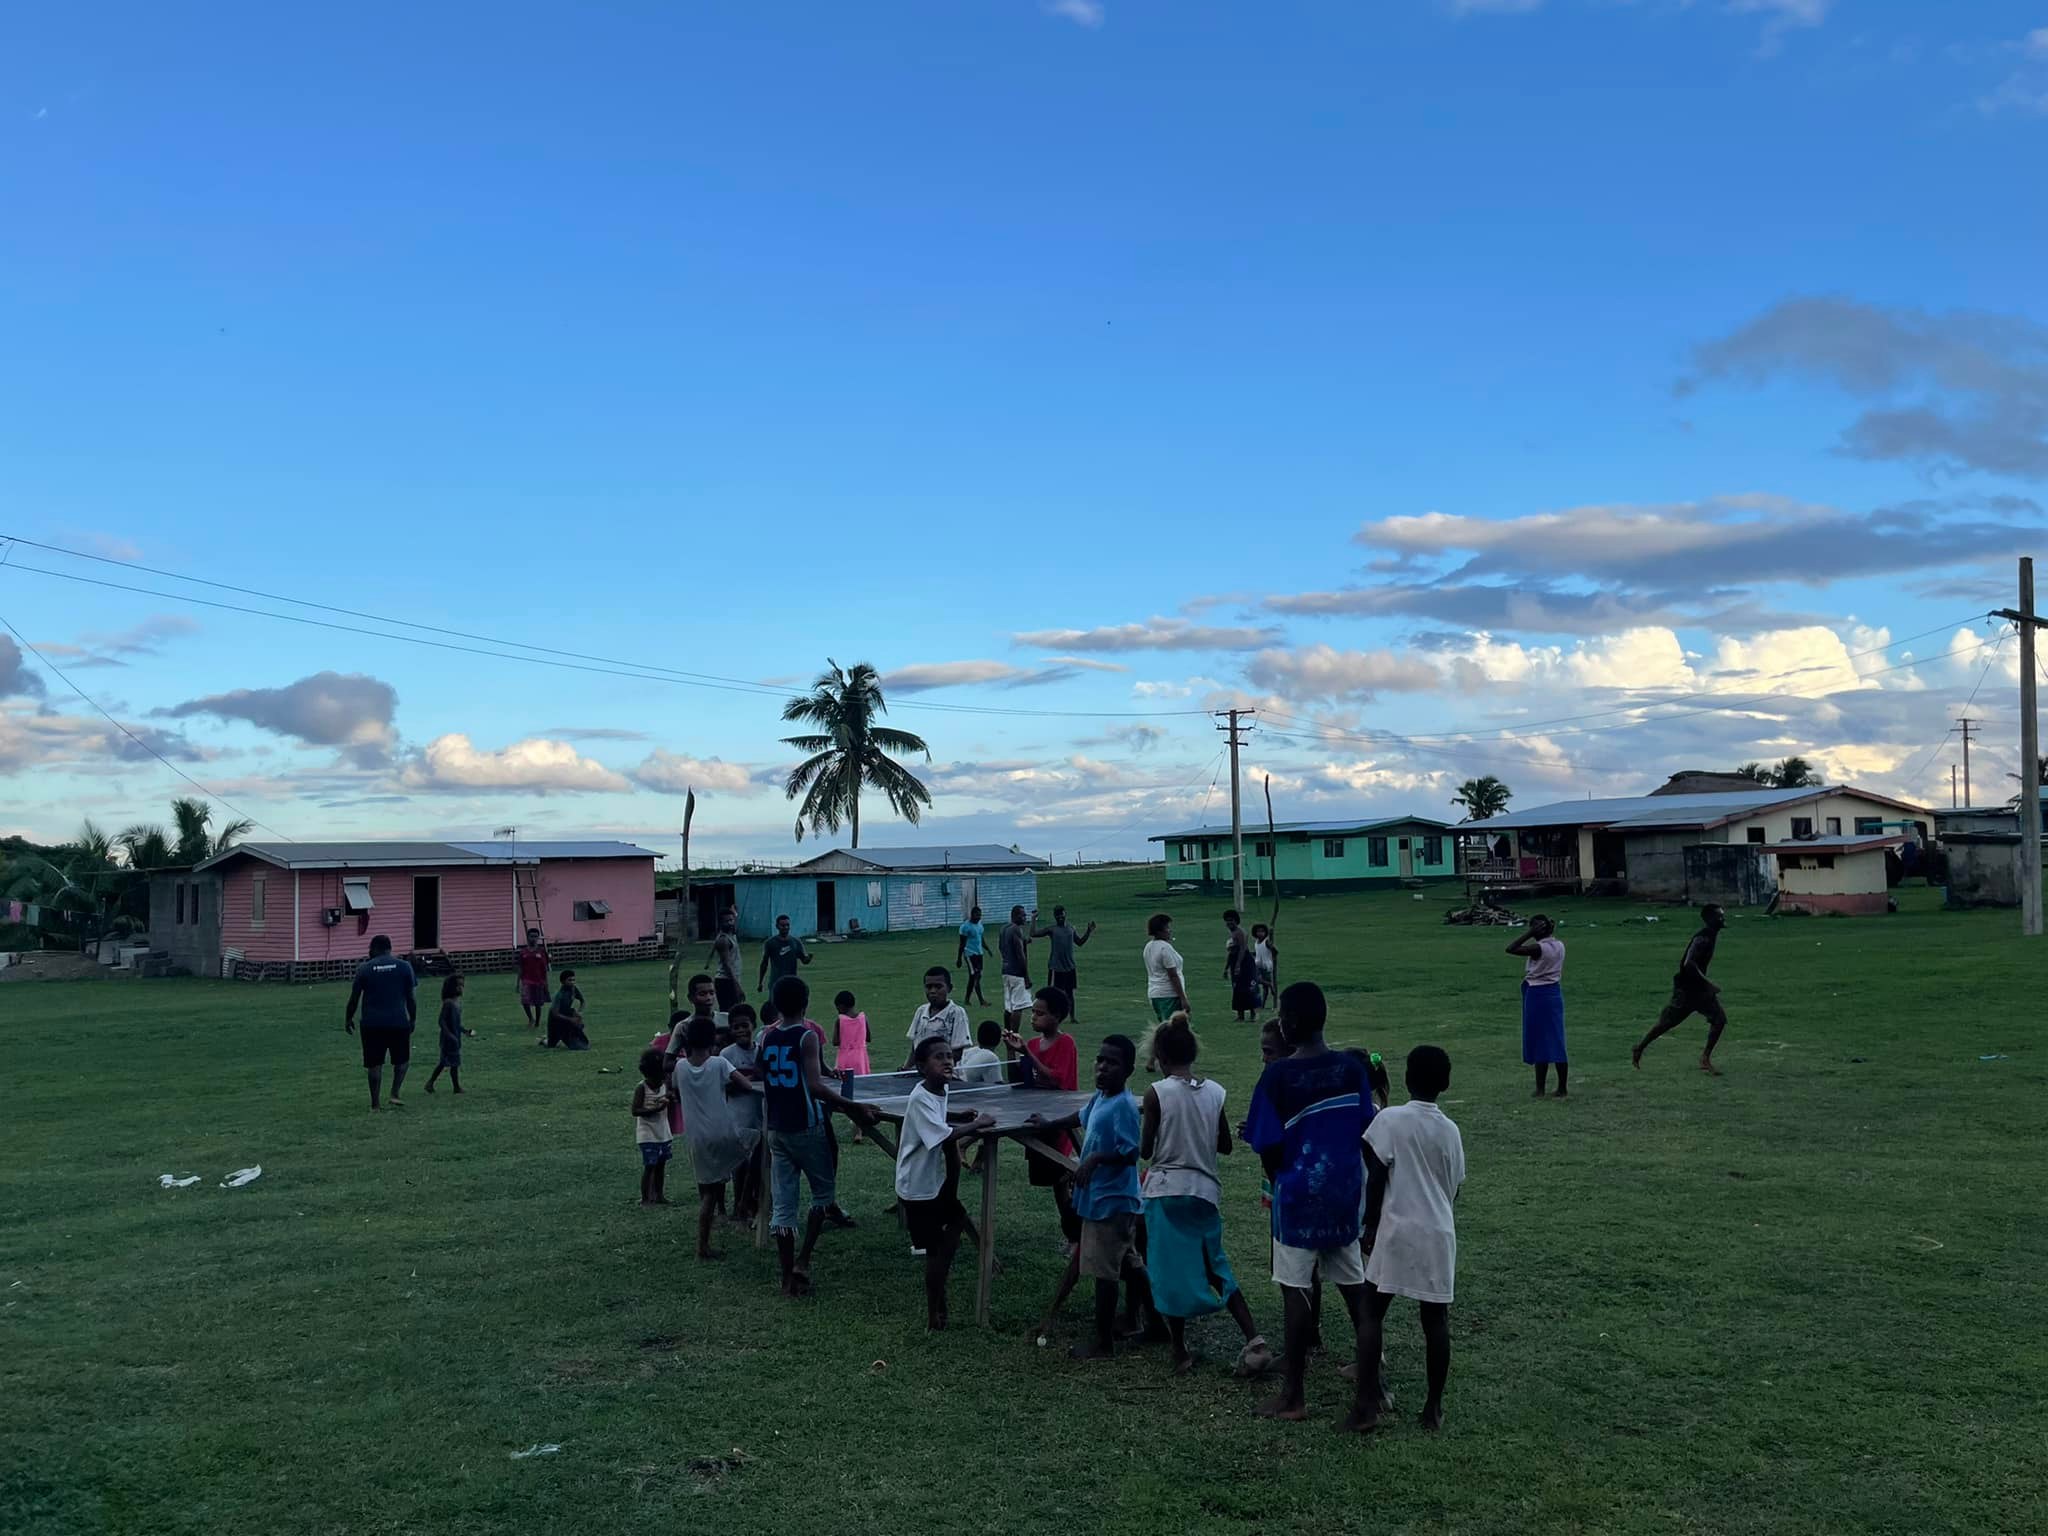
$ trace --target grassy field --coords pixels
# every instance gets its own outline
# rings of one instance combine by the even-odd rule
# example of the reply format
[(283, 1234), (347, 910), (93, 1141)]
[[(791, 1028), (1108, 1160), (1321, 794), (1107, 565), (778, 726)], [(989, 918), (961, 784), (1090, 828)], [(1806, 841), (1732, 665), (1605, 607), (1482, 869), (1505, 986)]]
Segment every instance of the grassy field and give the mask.
[[(432, 1030), (401, 1114), (369, 1115), (338, 987), (95, 983), (0, 986), (7, 1099), (0, 1170), (0, 1528), (9, 1532), (760, 1531), (903, 1529), (1471, 1532), (2048, 1531), (2042, 1006), (2048, 945), (2022, 946), (2013, 914), (1945, 915), (1918, 889), (1892, 919), (1732, 921), (1716, 966), (1732, 1019), (1718, 1081), (1696, 1071), (1697, 1021), (1628, 1070), (1628, 1047), (1660, 1004), (1691, 919), (1684, 912), (1562, 901), (1574, 1070), (1569, 1102), (1529, 1099), (1506, 932), (1442, 927), (1447, 891), (1289, 900), (1281, 916), (1285, 972), (1330, 990), (1334, 1038), (1397, 1054), (1431, 1040), (1455, 1058), (1449, 1110), (1468, 1147), (1447, 1432), (1429, 1438), (1407, 1423), (1420, 1398), (1421, 1338), (1405, 1305), (1390, 1318), (1389, 1357), (1404, 1426), (1366, 1445), (1339, 1438), (1336, 1357), (1311, 1372), (1312, 1423), (1277, 1427), (1251, 1416), (1257, 1390), (1213, 1366), (1177, 1383), (1151, 1348), (1086, 1370), (1028, 1340), (1059, 1269), (1051, 1207), (1008, 1164), (996, 1326), (925, 1336), (914, 1260), (884, 1209), (891, 1169), (871, 1147), (846, 1149), (845, 1200), (863, 1224), (821, 1246), (814, 1301), (779, 1299), (770, 1255), (732, 1237), (722, 1266), (694, 1262), (687, 1211), (642, 1212), (627, 1107), (634, 1055), (663, 1017), (664, 972), (651, 966), (586, 971), (592, 1054), (536, 1050), (503, 977), (474, 984), (464, 1097), (423, 1094)], [(1082, 1045), (1146, 1019), (1137, 953), (1152, 895), (1131, 875), (1048, 878), (1043, 896), (1103, 925), (1084, 955)], [(856, 990), (887, 1052), (950, 938), (930, 934), (829, 947), (807, 974), (815, 991)], [(1215, 901), (1173, 897), (1210, 1070), (1241, 1108), (1258, 1069), (1254, 1030), (1229, 1024)], [(1253, 1158), (1226, 1167), (1228, 1245), (1262, 1325), (1279, 1337)], [(968, 1257), (955, 1277), (955, 1317), (971, 1319)], [(1224, 1359), (1235, 1338), (1223, 1321), (1199, 1335)], [(265, 1173), (244, 1190), (216, 1185), (251, 1162)], [(162, 1172), (204, 1174), (188, 1191), (159, 1190)]]

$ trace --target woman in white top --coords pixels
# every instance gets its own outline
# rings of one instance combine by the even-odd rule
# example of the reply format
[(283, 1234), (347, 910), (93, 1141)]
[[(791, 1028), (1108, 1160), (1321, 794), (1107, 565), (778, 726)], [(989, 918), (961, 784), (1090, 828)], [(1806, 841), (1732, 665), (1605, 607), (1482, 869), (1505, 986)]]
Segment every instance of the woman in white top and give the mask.
[(1176, 1374), (1186, 1373), (1195, 1364), (1184, 1337), (1187, 1319), (1227, 1309), (1247, 1340), (1238, 1364), (1242, 1374), (1256, 1374), (1270, 1367), (1273, 1355), (1260, 1335), (1223, 1250), (1217, 1156), (1231, 1152), (1232, 1140), (1225, 1112), (1226, 1090), (1218, 1083), (1193, 1076), (1198, 1043), (1181, 1012), (1155, 1030), (1150, 1049), (1167, 1075), (1147, 1089), (1142, 1105), (1140, 1154), (1150, 1163), (1141, 1185), (1146, 1204), (1147, 1264), (1154, 1308), (1168, 1322)]
[(1162, 912), (1148, 920), (1149, 939), (1144, 947), (1143, 956), (1147, 979), (1147, 994), (1158, 1020), (1164, 1022), (1177, 1013), (1191, 1013), (1184, 983), (1184, 959), (1172, 944), (1172, 918)]
[(1554, 924), (1546, 915), (1532, 916), (1527, 931), (1508, 945), (1506, 953), (1526, 959), (1522, 990), (1522, 1027), (1524, 1063), (1535, 1068), (1534, 1098), (1545, 1097), (1547, 1074), (1554, 1063), (1557, 1073), (1557, 1097), (1567, 1097), (1568, 1067), (1564, 1026), (1564, 1003), (1561, 984), (1566, 946), (1554, 936)]

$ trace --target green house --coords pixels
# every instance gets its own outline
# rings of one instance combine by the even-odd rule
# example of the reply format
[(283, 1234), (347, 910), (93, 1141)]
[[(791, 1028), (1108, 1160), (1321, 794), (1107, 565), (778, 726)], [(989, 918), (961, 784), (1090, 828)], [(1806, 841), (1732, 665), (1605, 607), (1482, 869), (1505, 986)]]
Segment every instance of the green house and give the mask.
[[(1276, 879), (1281, 893), (1368, 887), (1380, 882), (1454, 876), (1457, 854), (1451, 824), (1415, 815), (1362, 820), (1279, 823), (1272, 831), (1248, 823), (1243, 830), (1244, 876), (1264, 890)], [(1198, 828), (1153, 835), (1148, 841), (1161, 843), (1169, 883), (1196, 883), (1207, 889), (1230, 889), (1235, 875), (1232, 834), (1227, 826)]]

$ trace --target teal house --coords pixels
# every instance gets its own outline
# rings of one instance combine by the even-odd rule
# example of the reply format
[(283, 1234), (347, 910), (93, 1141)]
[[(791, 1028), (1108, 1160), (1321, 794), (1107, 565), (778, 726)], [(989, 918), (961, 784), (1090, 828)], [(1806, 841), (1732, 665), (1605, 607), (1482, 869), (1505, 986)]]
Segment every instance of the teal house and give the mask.
[[(1412, 878), (1446, 878), (1456, 875), (1456, 848), (1451, 823), (1408, 815), (1360, 820), (1280, 823), (1271, 831), (1248, 822), (1243, 831), (1244, 878), (1266, 890), (1275, 879), (1281, 893), (1304, 893), (1310, 890), (1360, 888)], [(1230, 889), (1235, 875), (1232, 834), (1227, 826), (1198, 828), (1153, 835), (1148, 841), (1161, 843), (1169, 883), (1195, 883), (1206, 889)]]

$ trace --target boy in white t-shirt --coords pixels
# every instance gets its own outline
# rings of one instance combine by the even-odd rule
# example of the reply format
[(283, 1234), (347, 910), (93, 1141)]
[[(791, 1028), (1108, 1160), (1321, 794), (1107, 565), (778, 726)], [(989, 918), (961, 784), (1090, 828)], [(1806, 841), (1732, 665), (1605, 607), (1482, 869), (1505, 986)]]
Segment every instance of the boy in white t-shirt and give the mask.
[(994, 1128), (993, 1116), (968, 1112), (948, 1114), (945, 1097), (952, 1074), (952, 1050), (943, 1035), (929, 1035), (917, 1043), (914, 1058), (922, 1078), (909, 1094), (899, 1140), (895, 1184), (914, 1247), (925, 1252), (925, 1282), (929, 1330), (942, 1332), (947, 1326), (947, 1281), (961, 1235), (969, 1222), (957, 1195), (960, 1141)]
[(1002, 1084), (1004, 1069), (1002, 1060), (994, 1048), (1003, 1042), (1002, 1027), (992, 1020), (984, 1020), (977, 1028), (977, 1043), (957, 1053), (955, 1075), (963, 1086), (993, 1086)]
[[(1435, 1102), (1451, 1083), (1451, 1060), (1443, 1048), (1425, 1045), (1410, 1051), (1404, 1076), (1411, 1102), (1376, 1114), (1365, 1134), (1368, 1192), (1364, 1226), (1368, 1291), (1360, 1320), (1360, 1359), (1378, 1359), (1382, 1350), (1384, 1318), (1396, 1296), (1418, 1300), (1426, 1345), (1428, 1395), (1419, 1420), (1427, 1430), (1441, 1429), (1443, 1395), (1450, 1362), (1449, 1306), (1453, 1298), (1456, 1251), (1453, 1205), (1466, 1175), (1461, 1133)], [(1374, 1426), (1378, 1410), (1368, 1410), (1362, 1428)]]

